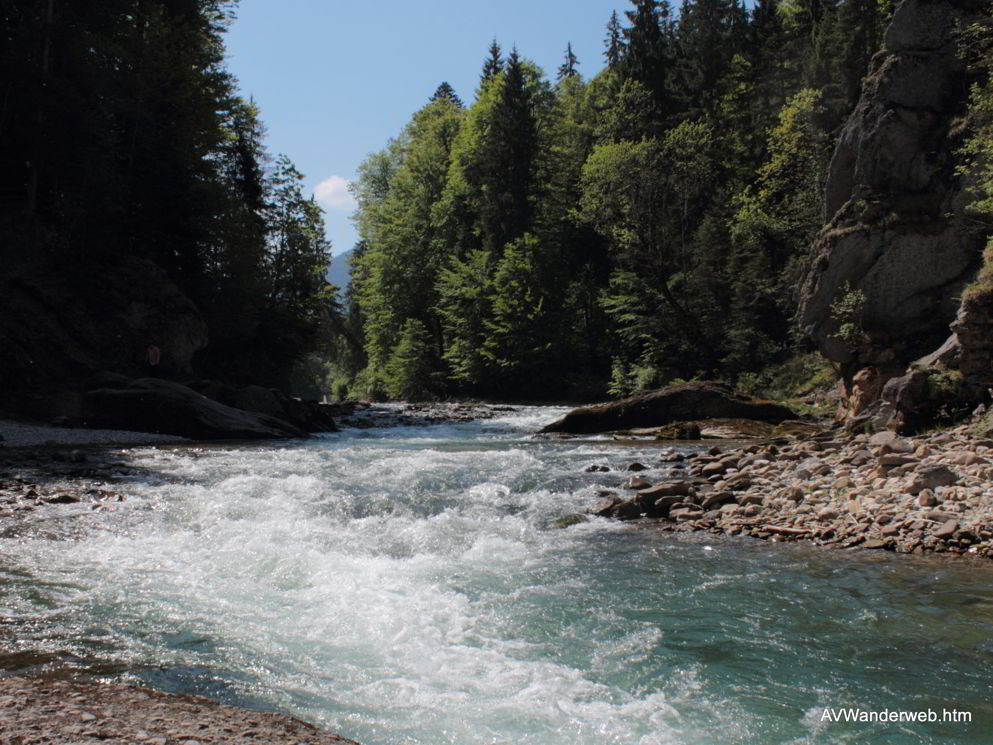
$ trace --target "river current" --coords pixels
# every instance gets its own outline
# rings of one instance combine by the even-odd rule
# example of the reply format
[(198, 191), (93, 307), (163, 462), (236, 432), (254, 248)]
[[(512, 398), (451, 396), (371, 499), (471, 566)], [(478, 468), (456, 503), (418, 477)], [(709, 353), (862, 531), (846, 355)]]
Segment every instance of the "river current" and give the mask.
[[(70, 504), (0, 541), (0, 647), (111, 679), (205, 695), (230, 703), (284, 711), (369, 745), (707, 745), (993, 743), (993, 571), (981, 567), (701, 535), (665, 535), (647, 526), (596, 519), (560, 529), (555, 521), (590, 507), (599, 489), (617, 487), (632, 460), (658, 467), (658, 446), (622, 447), (609, 441), (541, 441), (530, 434), (561, 411), (535, 407), (479, 423), (346, 431), (299, 443), (131, 451), (134, 467), (120, 476), (129, 499), (107, 512)], [(860, 715), (879, 718), (934, 713), (937, 722), (832, 721)], [(611, 473), (584, 473), (591, 463), (610, 464)]]

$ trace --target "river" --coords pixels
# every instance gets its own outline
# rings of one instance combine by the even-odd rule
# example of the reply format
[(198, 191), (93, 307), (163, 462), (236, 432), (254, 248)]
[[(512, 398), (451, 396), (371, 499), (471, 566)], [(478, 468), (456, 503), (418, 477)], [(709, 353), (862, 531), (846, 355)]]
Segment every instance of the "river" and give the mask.
[[(0, 645), (49, 667), (57, 665), (166, 690), (203, 694), (230, 703), (285, 711), (368, 745), (700, 745), (990, 743), (993, 722), (993, 572), (983, 567), (709, 536), (659, 534), (647, 526), (596, 519), (561, 529), (554, 521), (591, 506), (599, 489), (618, 486), (632, 460), (659, 467), (658, 446), (621, 447), (609, 441), (541, 441), (529, 435), (561, 410), (534, 407), (477, 423), (346, 431), (303, 442), (269, 445), (131, 450), (133, 467), (119, 475), (128, 500), (105, 512), (74, 504), (53, 509), (0, 540)], [(836, 722), (849, 708), (889, 717), (933, 711), (939, 722)], [(584, 473), (591, 463), (609, 463), (611, 473)]]

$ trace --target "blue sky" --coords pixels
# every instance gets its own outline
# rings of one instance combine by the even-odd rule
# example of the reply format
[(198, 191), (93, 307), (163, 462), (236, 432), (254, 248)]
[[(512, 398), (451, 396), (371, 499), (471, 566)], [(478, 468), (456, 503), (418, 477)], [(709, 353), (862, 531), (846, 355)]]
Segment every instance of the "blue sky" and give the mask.
[(324, 209), (334, 254), (351, 249), (357, 237), (348, 217), (353, 209), (345, 187), (366, 155), (382, 148), (428, 100), (440, 82), (447, 80), (467, 104), (472, 101), (481, 66), (494, 36), (507, 52), (516, 43), (521, 55), (535, 61), (552, 80), (570, 41), (584, 77), (590, 77), (602, 68), (605, 27), (612, 11), (630, 8), (628, 0), (501, 0), (497, 2), (442, 0), (415, 3), (408, 0), (381, 0), (375, 3), (339, 0), (241, 0), (237, 18), (227, 36), (229, 70), (239, 79), (242, 95), (255, 97), (268, 130), (269, 150), (288, 155), (305, 175), (307, 191), (314, 191)]

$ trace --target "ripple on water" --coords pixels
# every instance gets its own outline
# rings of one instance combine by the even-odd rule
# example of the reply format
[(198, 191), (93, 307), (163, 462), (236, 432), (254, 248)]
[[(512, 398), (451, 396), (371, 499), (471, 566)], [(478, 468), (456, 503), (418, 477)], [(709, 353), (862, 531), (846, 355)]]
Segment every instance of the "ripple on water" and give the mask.
[[(132, 498), (113, 514), (86, 516), (85, 528), (62, 543), (28, 537), (0, 543), (1, 637), (22, 648), (108, 665), (150, 683), (293, 711), (371, 745), (516, 742), (536, 745), (770, 743), (985, 743), (993, 722), (989, 693), (993, 674), (993, 606), (989, 571), (874, 559), (707, 536), (669, 536), (600, 518), (562, 530), (550, 529), (556, 517), (587, 508), (597, 488), (620, 482), (616, 469), (635, 459), (652, 464), (653, 447), (612, 449), (610, 444), (529, 441), (525, 429), (550, 413), (533, 410), (482, 424), (332, 435), (315, 442), (274, 447), (136, 451), (144, 470), (128, 484)], [(819, 720), (825, 706), (881, 709), (954, 707), (974, 713), (973, 725), (829, 725)], [(611, 463), (611, 474), (581, 474), (593, 461)]]

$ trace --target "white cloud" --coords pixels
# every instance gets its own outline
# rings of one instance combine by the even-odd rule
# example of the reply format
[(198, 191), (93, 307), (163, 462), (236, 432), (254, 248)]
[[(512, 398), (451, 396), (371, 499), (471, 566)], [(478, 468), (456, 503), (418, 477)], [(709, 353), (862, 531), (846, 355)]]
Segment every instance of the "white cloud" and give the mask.
[(315, 197), (318, 203), (327, 209), (334, 210), (344, 210), (353, 209), (356, 205), (354, 197), (348, 189), (349, 183), (344, 177), (333, 175), (318, 184), (315, 189)]

